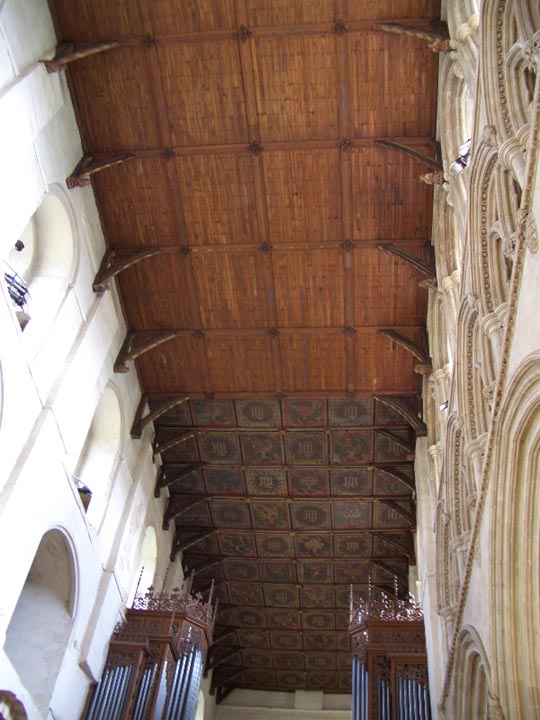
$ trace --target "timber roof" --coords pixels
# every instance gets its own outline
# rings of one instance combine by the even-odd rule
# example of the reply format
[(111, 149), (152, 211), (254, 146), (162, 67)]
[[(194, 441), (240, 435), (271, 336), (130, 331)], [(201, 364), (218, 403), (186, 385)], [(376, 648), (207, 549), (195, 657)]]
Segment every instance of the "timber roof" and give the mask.
[(155, 492), (170, 493), (164, 524), (177, 526), (172, 556), (181, 552), (185, 570), (195, 569), (195, 589), (206, 589), (215, 578), (221, 606), (211, 660), (216, 687), (350, 691), (350, 656), (347, 637), (349, 585), (366, 592), (368, 581), (390, 591), (396, 575), (402, 593), (406, 590), (408, 565), (414, 561), (414, 439), (424, 428), (418, 417), (421, 377), (413, 371), (422, 358), (427, 294), (420, 268), (377, 247), (384, 243), (429, 264), (432, 189), (418, 179), (426, 166), (412, 156), (375, 143), (390, 138), (435, 158), (437, 57), (420, 38), (381, 32), (372, 23), (385, 21), (427, 27), (440, 11), (435, 0), (119, 0), (50, 0), (60, 42), (87, 43), (117, 42), (119, 46), (72, 63), (67, 73), (109, 252), (102, 267), (115, 271), (129, 332), (116, 369), (137, 371), (145, 394), (133, 434), (140, 432), (145, 405), (155, 412), (156, 450), (162, 461)]

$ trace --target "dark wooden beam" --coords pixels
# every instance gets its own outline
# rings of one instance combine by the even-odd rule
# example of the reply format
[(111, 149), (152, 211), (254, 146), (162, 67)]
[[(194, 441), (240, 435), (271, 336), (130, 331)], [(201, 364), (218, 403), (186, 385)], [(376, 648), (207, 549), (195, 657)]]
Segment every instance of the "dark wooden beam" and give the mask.
[(162, 526), (163, 530), (168, 530), (170, 521), (178, 517), (186, 511), (206, 500), (206, 496), (197, 496), (175, 495), (169, 498), (168, 504), (166, 509)]
[(211, 536), (217, 532), (217, 528), (214, 528), (199, 530), (195, 537), (192, 536), (183, 540), (182, 541), (177, 527), (171, 553), (171, 563), (175, 560), (178, 553), (182, 552), (204, 539)]
[(436, 170), (443, 170), (442, 162), (439, 159), (431, 157), (417, 150), (410, 146), (392, 140), (382, 139), (375, 139), (375, 145), (399, 151), (424, 163)]
[(165, 452), (190, 439), (200, 434), (200, 431), (193, 429), (189, 429), (177, 436), (161, 444), (156, 436), (153, 445), (153, 453), (154, 457)]
[(43, 64), (49, 73), (53, 73), (58, 72), (63, 69), (69, 64), (77, 60), (89, 57), (89, 56), (120, 47), (120, 42), (109, 42), (107, 43), (83, 44), (76, 46), (72, 43), (65, 43), (58, 45), (55, 55), (51, 60), (40, 60), (39, 62)]
[(415, 430), (418, 436), (425, 436), (427, 433), (427, 428), (424, 422), (406, 405), (404, 397), (377, 394), (373, 397), (378, 401), (388, 406), (402, 416)]
[(118, 152), (114, 153), (110, 153), (102, 157), (98, 160), (91, 155), (83, 157), (76, 167), (73, 172), (66, 180), (66, 184), (69, 189), (80, 187), (84, 187), (90, 184), (92, 175), (102, 171), (112, 166), (134, 159), (135, 155), (130, 152)]
[(414, 526), (416, 522), (415, 515), (411, 512), (406, 510), (399, 505), (396, 501), (387, 499), (381, 499), (381, 502), (394, 511), (399, 514)]
[(378, 333), (387, 337), (410, 353), (419, 360), (419, 364), (415, 366), (414, 370), (419, 374), (425, 375), (432, 373), (432, 366), (430, 357), (422, 348), (415, 343), (396, 331), (391, 329), (380, 329)]
[(128, 372), (127, 362), (131, 361), (160, 345), (173, 339), (180, 334), (178, 331), (152, 331), (149, 338), (134, 345), (139, 333), (128, 332), (116, 360), (114, 364), (114, 373), (124, 373)]
[(156, 498), (160, 497), (161, 489), (175, 482), (181, 478), (209, 464), (205, 462), (199, 462), (201, 463), (180, 464), (170, 463), (172, 464), (166, 463), (160, 467), (156, 484), (154, 495)]
[(398, 541), (391, 535), (387, 535), (382, 532), (373, 532), (372, 535), (387, 543), (396, 549), (402, 554), (404, 554), (410, 557), (410, 547), (403, 545)]
[(405, 35), (418, 38), (428, 42), (428, 47), (434, 52), (447, 53), (450, 49), (450, 38), (446, 24), (441, 21), (439, 21), (437, 30), (431, 30), (403, 24), (395, 23), (374, 23), (372, 27), (376, 30), (399, 35)]
[(382, 437), (386, 438), (390, 441), (399, 445), (405, 450), (413, 456), (411, 459), (414, 459), (415, 446), (397, 435), (385, 429), (375, 428), (375, 432)]
[(157, 407), (146, 415), (144, 415), (144, 410), (148, 402), (148, 396), (143, 394), (139, 403), (131, 429), (131, 437), (134, 439), (139, 439), (145, 426), (149, 423), (155, 420), (172, 409), (190, 400), (190, 396), (174, 396), (160, 400)]
[(377, 559), (373, 559), (372, 564), (386, 572), (393, 577), (401, 580), (402, 586), (403, 584), (407, 590), (408, 588), (408, 575), (401, 573), (396, 572), (393, 568), (389, 567), (385, 562)]
[(384, 244), (378, 243), (377, 248), (392, 255), (400, 258), (412, 265), (418, 270), (429, 278), (432, 279), (436, 277), (435, 269), (433, 265), (429, 265), (418, 259), (412, 256), (395, 246), (390, 244)]
[(231, 685), (224, 685), (217, 688), (216, 697), (216, 704), (219, 705), (235, 688)]
[(399, 471), (396, 467), (383, 466), (375, 465), (376, 468), (385, 473), (395, 478), (403, 483), (410, 489), (414, 491), (415, 489), (415, 481), (403, 473)]
[(124, 270), (145, 259), (162, 253), (160, 248), (146, 249), (141, 248), (127, 253), (121, 253), (116, 250), (107, 250), (105, 253), (97, 273), (92, 284), (92, 288), (95, 293), (101, 293), (106, 291), (109, 286), (108, 282)]
[(215, 644), (235, 633), (238, 628), (237, 626), (229, 626), (231, 627), (226, 627), (221, 631), (219, 633), (215, 633), (213, 639), (213, 643)]
[(192, 573), (195, 577), (199, 573), (212, 567), (222, 562), (225, 557), (224, 554), (216, 557), (211, 557), (206, 561), (196, 566), (188, 567), (187, 564), (184, 567), (184, 574), (186, 575)]
[[(241, 650), (241, 646), (229, 646), (229, 652), (225, 653), (221, 658), (218, 658), (216, 653), (211, 651), (210, 661), (207, 664), (207, 671), (211, 670), (229, 660), (237, 654)], [(215, 646), (212, 646), (212, 650), (214, 650)]]

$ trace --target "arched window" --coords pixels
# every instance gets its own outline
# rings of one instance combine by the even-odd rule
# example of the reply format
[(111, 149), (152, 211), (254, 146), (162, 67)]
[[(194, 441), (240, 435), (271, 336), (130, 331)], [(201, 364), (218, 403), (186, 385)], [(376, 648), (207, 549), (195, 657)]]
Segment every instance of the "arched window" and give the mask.
[(49, 194), (43, 201), (14, 244), (7, 258), (4, 258), (4, 279), (21, 327), (30, 338), (35, 350), (46, 335), (62, 303), (74, 258), (74, 244), (71, 222), (63, 202), (57, 194)]
[(136, 567), (137, 573), (134, 579), (129, 596), (128, 606), (132, 604), (136, 593), (145, 593), (150, 586), (153, 585), (156, 568), (157, 558), (157, 545), (156, 532), (152, 526), (148, 526), (146, 529), (140, 552), (139, 561)]
[(4, 650), (44, 717), (54, 689), (72, 628), (75, 605), (75, 566), (71, 550), (64, 535), (58, 530), (51, 530), (43, 536), (7, 629)]
[(79, 492), (88, 515), (89, 520), (95, 527), (99, 526), (103, 516), (110, 486), (110, 478), (115, 466), (120, 446), (122, 427), (121, 411), (118, 399), (113, 389), (109, 386), (104, 392), (95, 411), (92, 421), (75, 474), (79, 484)]

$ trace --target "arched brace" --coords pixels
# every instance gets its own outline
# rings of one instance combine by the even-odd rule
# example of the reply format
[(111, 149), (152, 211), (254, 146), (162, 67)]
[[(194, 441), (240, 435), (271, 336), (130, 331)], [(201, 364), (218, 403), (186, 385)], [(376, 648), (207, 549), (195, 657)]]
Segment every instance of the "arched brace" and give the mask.
[(141, 248), (127, 253), (116, 250), (107, 250), (103, 258), (97, 273), (92, 284), (92, 288), (95, 293), (104, 293), (109, 287), (108, 282), (115, 277), (122, 271), (143, 260), (162, 253), (161, 248), (145, 249)]

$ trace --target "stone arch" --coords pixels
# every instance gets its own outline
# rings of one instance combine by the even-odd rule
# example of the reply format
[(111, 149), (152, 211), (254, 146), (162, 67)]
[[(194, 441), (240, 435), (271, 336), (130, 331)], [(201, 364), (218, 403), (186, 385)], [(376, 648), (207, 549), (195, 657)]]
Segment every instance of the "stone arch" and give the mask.
[(538, 27), (539, 15), (538, 7), (536, 1), (505, 2), (498, 0), (486, 0), (483, 5), (481, 54), (484, 71), (482, 88), (485, 108), (488, 123), (495, 127), (501, 144), (505, 141), (513, 138), (528, 120), (529, 86), (527, 75), (529, 69), (526, 62), (527, 44)]
[(77, 574), (75, 558), (71, 542), (64, 532), (56, 527), (43, 534), (6, 632), (5, 651), (15, 669), (39, 709), (45, 715), (53, 692), (72, 630), (77, 603)]
[(486, 431), (487, 421), (483, 391), (482, 376), (480, 371), (481, 353), (481, 340), (476, 296), (470, 295), (465, 297), (461, 305), (458, 323), (459, 330), (457, 356), (462, 358), (462, 364), (456, 373), (456, 382), (458, 411), (464, 422), (464, 433), (466, 441), (476, 439)]
[(136, 573), (128, 599), (128, 605), (131, 605), (137, 593), (145, 593), (149, 587), (153, 585), (156, 571), (158, 550), (156, 532), (154, 527), (150, 525), (146, 527), (139, 554), (138, 562), (136, 566)]
[[(45, 197), (20, 234), (5, 260), (6, 271), (14, 280), (8, 282), (8, 289), (14, 303), (21, 328), (25, 331), (26, 342), (36, 349), (46, 336), (65, 298), (66, 292), (75, 275), (78, 259), (76, 236), (73, 215), (68, 201), (61, 190), (53, 186)], [(22, 295), (24, 300), (22, 304), (16, 299)]]
[(472, 278), (473, 292), (478, 295), (482, 315), (494, 312), (507, 298), (508, 275), (504, 252), (505, 229), (501, 223), (501, 211), (498, 201), (501, 181), (499, 159), (496, 149), (487, 145), (481, 145), (476, 153), (473, 171), (471, 176), (470, 205), (471, 211), (469, 236), (471, 257), (477, 258), (472, 265), (473, 274)]
[(519, 718), (533, 717), (540, 705), (540, 682), (537, 674), (540, 663), (540, 630), (538, 600), (540, 585), (540, 486), (538, 480), (540, 469), (540, 353), (534, 353), (521, 363), (504, 394), (495, 433), (490, 494), (491, 539), (491, 636), (493, 640), (493, 683), (506, 717)]
[(121, 453), (124, 424), (121, 401), (113, 385), (107, 385), (96, 407), (75, 473), (76, 478), (79, 484), (79, 492), (88, 515), (89, 522), (95, 526), (99, 526), (103, 516), (111, 487), (111, 479), (116, 468)]
[[(23, 704), (14, 693), (6, 690), (0, 690), (0, 718), (7, 720), (27, 720), (27, 715), (26, 710)], [(0, 5), (0, 12), (1, 10), (1, 3)]]
[(484, 720), (488, 719), (489, 697), (489, 681), (490, 673), (488, 660), (480, 638), (475, 629), (470, 626), (464, 626), (457, 637), (456, 649), (455, 674), (453, 680), (451, 699), (453, 716), (457, 718), (473, 718), (477, 720)]

